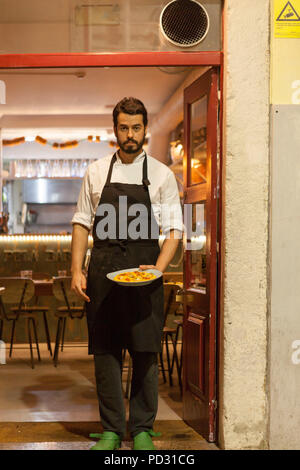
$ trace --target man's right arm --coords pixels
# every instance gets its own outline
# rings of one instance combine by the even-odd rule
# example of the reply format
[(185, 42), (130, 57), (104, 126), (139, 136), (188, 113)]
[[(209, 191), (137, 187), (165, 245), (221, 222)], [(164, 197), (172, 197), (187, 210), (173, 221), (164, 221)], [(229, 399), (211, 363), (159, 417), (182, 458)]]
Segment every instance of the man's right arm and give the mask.
[(74, 291), (85, 300), (88, 302), (90, 301), (89, 297), (85, 294), (86, 286), (86, 278), (82, 270), (82, 266), (83, 262), (86, 252), (88, 244), (88, 240), (89, 230), (84, 226), (75, 222), (73, 225), (72, 240), (71, 246), (72, 258), (71, 266), (72, 280), (71, 287), (73, 291)]

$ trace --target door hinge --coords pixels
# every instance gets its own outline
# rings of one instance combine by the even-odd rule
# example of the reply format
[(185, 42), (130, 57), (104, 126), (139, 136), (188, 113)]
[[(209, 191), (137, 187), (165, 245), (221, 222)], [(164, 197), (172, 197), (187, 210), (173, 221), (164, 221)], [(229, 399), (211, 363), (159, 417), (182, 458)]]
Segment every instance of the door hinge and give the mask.
[(219, 241), (218, 243), (217, 241), (216, 246), (217, 253), (219, 253)]
[(212, 405), (213, 405), (215, 410), (216, 410), (218, 405), (217, 400), (212, 400)]

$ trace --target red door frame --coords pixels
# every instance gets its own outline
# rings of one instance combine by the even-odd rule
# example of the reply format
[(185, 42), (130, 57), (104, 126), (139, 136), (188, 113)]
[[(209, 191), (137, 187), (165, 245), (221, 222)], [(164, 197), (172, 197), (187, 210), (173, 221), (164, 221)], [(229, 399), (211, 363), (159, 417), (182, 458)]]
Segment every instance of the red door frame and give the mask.
[[(220, 89), (221, 93), (220, 102), (220, 116), (219, 120), (220, 138), (220, 161), (219, 184), (219, 214), (218, 218), (220, 247), (218, 255), (218, 262), (220, 277), (218, 281), (217, 328), (218, 342), (221, 344), (220, 316), (221, 312), (220, 305), (222, 289), (222, 271), (221, 267), (222, 237), (222, 179), (223, 173), (222, 169), (223, 157), (222, 159), (223, 141), (222, 137), (223, 131), (223, 78), (224, 74), (223, 61), (223, 52), (219, 51), (209, 51), (187, 52), (176, 51), (172, 52), (132, 52), (110, 53), (64, 53), (42, 54), (0, 54), (0, 69), (41, 68), (69, 68), (92, 67), (144, 67), (167, 66), (218, 66), (220, 70)], [(217, 375), (218, 377), (219, 353), (219, 349), (217, 346)], [(217, 414), (217, 427), (218, 425), (218, 412)]]
[(102, 67), (106, 66), (113, 67), (164, 66), (222, 66), (223, 62), (223, 56), (222, 52), (182, 52), (175, 51), (173, 52), (130, 52), (105, 54), (87, 53), (72, 53), (50, 54), (0, 54), (0, 68), (44, 68), (89, 67)]

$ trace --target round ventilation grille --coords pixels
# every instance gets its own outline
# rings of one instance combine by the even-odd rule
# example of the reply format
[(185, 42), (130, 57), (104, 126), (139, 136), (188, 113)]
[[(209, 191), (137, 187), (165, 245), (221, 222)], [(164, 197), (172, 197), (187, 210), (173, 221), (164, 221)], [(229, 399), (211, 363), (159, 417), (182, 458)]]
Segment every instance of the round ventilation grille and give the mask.
[(204, 39), (209, 29), (209, 17), (203, 6), (199, 3), (193, 0), (174, 0), (165, 6), (160, 17), (160, 29), (167, 40), (176, 45), (182, 47), (191, 47), (196, 45)]

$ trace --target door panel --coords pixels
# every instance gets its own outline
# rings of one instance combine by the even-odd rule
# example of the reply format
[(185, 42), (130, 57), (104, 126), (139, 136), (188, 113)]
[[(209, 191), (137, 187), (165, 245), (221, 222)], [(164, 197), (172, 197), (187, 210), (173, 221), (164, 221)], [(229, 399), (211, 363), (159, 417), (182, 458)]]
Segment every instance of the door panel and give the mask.
[[(205, 386), (205, 382), (203, 362), (204, 350), (204, 338), (205, 318), (197, 316), (191, 311), (188, 316), (186, 328), (187, 328), (187, 336), (189, 337), (189, 341), (187, 345), (187, 357), (191, 359), (187, 361), (187, 374), (188, 386), (193, 393), (201, 398), (204, 396)], [(196, 351), (196, 360), (192, 360), (194, 355), (194, 351)]]
[(218, 88), (218, 69), (212, 68), (184, 90), (184, 119), (185, 141), (184, 172), (184, 213), (185, 217), (184, 262), (184, 309), (183, 342), (184, 351), (183, 362), (183, 418), (210, 442), (215, 441), (216, 431), (215, 427), (216, 393), (216, 300), (217, 286), (216, 282), (217, 268), (217, 205), (218, 201), (217, 182)]

